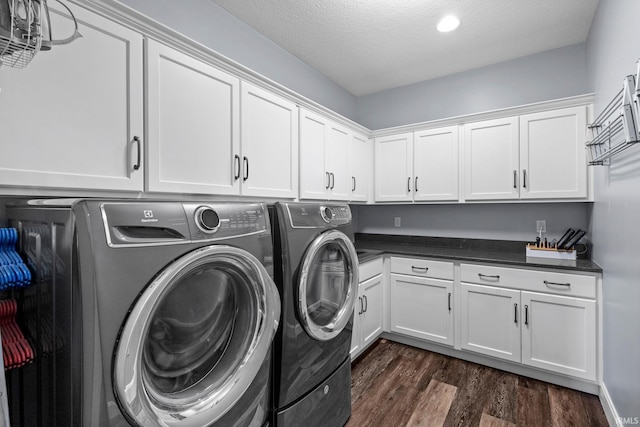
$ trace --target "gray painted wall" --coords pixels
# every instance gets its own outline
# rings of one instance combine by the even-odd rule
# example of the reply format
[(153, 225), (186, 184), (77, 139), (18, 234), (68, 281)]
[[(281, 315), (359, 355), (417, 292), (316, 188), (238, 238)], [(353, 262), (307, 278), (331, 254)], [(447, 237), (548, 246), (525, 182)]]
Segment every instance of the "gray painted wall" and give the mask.
[(122, 3), (235, 61), (268, 78), (350, 119), (355, 120), (356, 100), (355, 96), (249, 26), (210, 0), (184, 0), (180, 1), (166, 0), (121, 0)]
[(372, 130), (474, 113), (589, 93), (587, 84), (586, 63), (586, 47), (584, 43), (552, 50), (473, 70), (426, 81), (357, 98), (357, 121)]
[[(610, 167), (595, 167), (595, 198), (591, 227), (594, 244), (593, 259), (604, 269), (604, 382), (620, 417), (640, 417), (640, 292), (640, 230), (638, 218), (640, 211), (640, 146), (634, 146), (613, 158)], [(640, 58), (640, 26), (637, 21), (640, 16), (640, 3), (636, 0), (601, 0), (587, 39), (588, 79), (591, 91), (596, 93), (595, 111), (597, 115), (622, 87), (622, 79), (629, 74), (635, 74), (636, 68), (635, 62)]]
[[(527, 241), (536, 240), (536, 220), (547, 220), (547, 236), (550, 240), (560, 237), (568, 227), (587, 229), (589, 222), (589, 204), (579, 203), (545, 203), (539, 204), (419, 205), (398, 205), (354, 206), (357, 232), (367, 233), (470, 238)], [(394, 227), (394, 217), (401, 217), (401, 228)]]
[[(358, 121), (363, 125), (375, 129), (468, 114), (588, 93), (586, 65), (586, 44), (579, 44), (408, 86), (361, 97), (357, 99)], [(528, 240), (535, 237), (535, 219), (546, 219), (550, 236), (554, 233), (561, 234), (569, 226), (587, 228), (590, 211), (589, 205), (580, 203), (558, 203), (554, 204), (485, 204), (437, 205), (357, 206), (356, 211), (358, 216), (357, 231), (386, 234), (410, 234), (445, 237), (459, 237), (516, 240)], [(393, 219), (396, 215), (403, 218), (403, 228), (393, 228)]]

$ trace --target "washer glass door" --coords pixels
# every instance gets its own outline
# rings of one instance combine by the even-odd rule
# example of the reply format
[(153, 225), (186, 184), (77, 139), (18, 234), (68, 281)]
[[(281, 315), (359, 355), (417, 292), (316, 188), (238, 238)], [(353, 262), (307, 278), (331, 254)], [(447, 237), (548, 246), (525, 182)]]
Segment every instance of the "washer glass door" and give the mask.
[(173, 262), (148, 286), (134, 306), (121, 333), (114, 364), (114, 386), (119, 404), (130, 419), (140, 425), (180, 426), (184, 427), (210, 425), (225, 414), (242, 397), (258, 372), (269, 351), (279, 318), (280, 302), (276, 287), (265, 269), (255, 257), (243, 250), (227, 246), (210, 246), (192, 252)]
[(305, 254), (300, 276), (298, 291), (298, 310), (301, 323), (309, 335), (316, 339), (325, 341), (334, 338), (344, 329), (352, 317), (358, 286), (358, 264), (356, 250), (351, 240), (343, 232), (333, 230), (321, 234), (312, 242)]

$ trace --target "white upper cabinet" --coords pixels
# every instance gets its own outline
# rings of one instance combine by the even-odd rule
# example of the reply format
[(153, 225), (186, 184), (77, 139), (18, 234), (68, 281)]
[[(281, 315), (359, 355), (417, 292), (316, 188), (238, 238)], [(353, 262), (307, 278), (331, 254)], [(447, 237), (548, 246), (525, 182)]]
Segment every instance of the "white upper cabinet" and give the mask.
[(241, 195), (251, 196), (287, 198), (296, 198), (298, 191), (298, 107), (293, 103), (265, 90), (245, 82), (241, 82), (241, 147), (242, 151), (241, 166)]
[(457, 201), (459, 197), (458, 188), (459, 163), (458, 148), (458, 126), (452, 126), (443, 128), (434, 129), (379, 138), (375, 139), (375, 200), (380, 202), (391, 201)]
[[(143, 91), (143, 56), (142, 35), (75, 5), (70, 5), (77, 19), (82, 37), (67, 45), (56, 45), (49, 51), (40, 51), (24, 69), (15, 69), (5, 66), (0, 69), (0, 131), (2, 135), (2, 152), (0, 156), (0, 185), (7, 186), (142, 191), (144, 178)], [(59, 40), (72, 34), (74, 25), (67, 13), (50, 2), (52, 37)]]
[(375, 200), (377, 202), (411, 201), (413, 198), (413, 161), (413, 133), (405, 133), (403, 134), (381, 137), (375, 139), (375, 169), (374, 178)]
[(414, 151), (413, 160), (414, 182), (414, 201), (457, 201), (459, 197), (458, 186), (459, 173), (458, 136), (458, 126), (452, 126), (443, 128), (427, 130), (414, 133)]
[(351, 191), (350, 200), (353, 201), (365, 202), (369, 200), (370, 182), (373, 165), (373, 161), (371, 141), (365, 136), (356, 133), (352, 133), (351, 138), (351, 151), (350, 155), (351, 169)]
[(571, 198), (587, 198), (587, 174), (585, 145), (586, 119), (586, 106), (542, 112), (520, 116), (520, 170), (521, 176), (520, 199)]
[(464, 125), (464, 136), (465, 164), (464, 168), (465, 200), (570, 199), (584, 199), (588, 197), (587, 169), (585, 148), (586, 116), (586, 106), (581, 106), (528, 114), (520, 116), (468, 124)]
[(349, 130), (320, 115), (304, 109), (300, 109), (300, 199), (337, 200), (349, 200), (351, 179), (349, 172), (349, 145), (351, 136)]
[(519, 195), (518, 174), (519, 150), (518, 117), (510, 117), (509, 118), (499, 119), (468, 124), (464, 125), (464, 146), (465, 152), (464, 161), (465, 191), (465, 200), (486, 200), (517, 199)]
[(152, 40), (146, 42), (147, 80), (146, 90), (148, 130), (147, 143), (148, 166), (147, 171), (147, 191), (212, 194), (239, 194), (240, 186), (240, 80), (205, 63)]

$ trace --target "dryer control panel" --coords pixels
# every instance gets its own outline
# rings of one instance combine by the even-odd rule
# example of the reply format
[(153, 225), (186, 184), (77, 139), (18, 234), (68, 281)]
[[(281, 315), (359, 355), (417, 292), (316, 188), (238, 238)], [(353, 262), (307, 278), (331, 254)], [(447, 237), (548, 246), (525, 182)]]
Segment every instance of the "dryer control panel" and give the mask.
[(292, 228), (321, 228), (329, 226), (337, 226), (351, 223), (352, 219), (352, 215), (349, 206), (345, 204), (315, 204), (298, 203), (294, 204), (286, 204)]

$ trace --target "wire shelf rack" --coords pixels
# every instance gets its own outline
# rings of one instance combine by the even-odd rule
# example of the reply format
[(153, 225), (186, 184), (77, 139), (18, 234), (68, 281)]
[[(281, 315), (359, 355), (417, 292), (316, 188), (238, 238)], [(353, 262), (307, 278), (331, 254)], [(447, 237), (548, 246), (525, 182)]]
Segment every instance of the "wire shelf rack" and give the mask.
[(640, 92), (639, 88), (640, 72), (640, 62), (639, 60), (637, 76), (629, 75), (624, 79), (622, 88), (588, 128), (592, 138), (586, 144), (589, 154), (588, 165), (609, 165), (611, 157), (625, 150), (640, 141)]
[(5, 65), (15, 68), (24, 68), (30, 62), (41, 47), (42, 37), (42, 27), (41, 22), (43, 2), (32, 0), (9, 0), (0, 7), (4, 25), (0, 25), (0, 66)]

